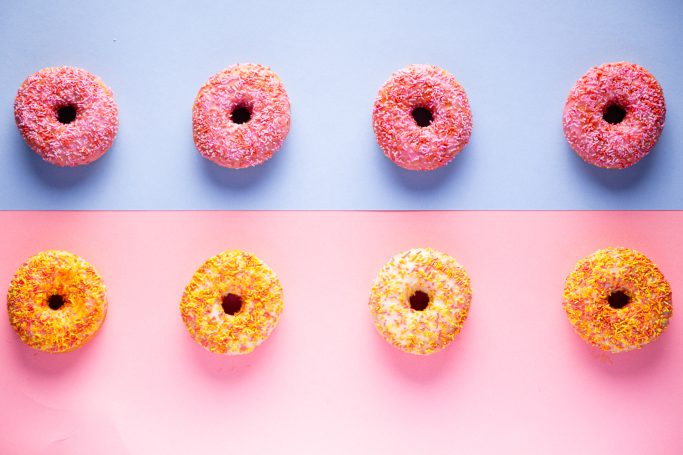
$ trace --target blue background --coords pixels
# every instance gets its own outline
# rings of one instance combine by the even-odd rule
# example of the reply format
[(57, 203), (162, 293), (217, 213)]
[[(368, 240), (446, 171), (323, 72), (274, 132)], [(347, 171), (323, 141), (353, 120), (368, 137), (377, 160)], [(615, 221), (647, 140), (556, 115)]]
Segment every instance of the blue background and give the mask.
[[(2, 0), (0, 15), (0, 209), (683, 209), (683, 2), (679, 0), (465, 1), (193, 1), (120, 1), (115, 2)], [(589, 67), (619, 59), (632, 61), (648, 68), (663, 85), (669, 113), (662, 137), (653, 152), (636, 166), (624, 171), (602, 170), (583, 163), (568, 146), (562, 133), (561, 114), (568, 90)], [(380, 85), (396, 70), (410, 63), (431, 63), (451, 71), (468, 91), (474, 124), (470, 145), (448, 166), (432, 173), (404, 171), (385, 158), (375, 141), (371, 125), (372, 103)], [(266, 165), (245, 170), (225, 170), (202, 158), (192, 144), (191, 107), (198, 88), (214, 73), (237, 62), (258, 62), (273, 68), (283, 80), (292, 104), (292, 128), (283, 148)], [(65, 169), (48, 165), (26, 147), (13, 122), (13, 99), (24, 77), (44, 67), (60, 65), (80, 66), (100, 76), (113, 90), (120, 110), (120, 128), (115, 144), (103, 158), (88, 167)]]

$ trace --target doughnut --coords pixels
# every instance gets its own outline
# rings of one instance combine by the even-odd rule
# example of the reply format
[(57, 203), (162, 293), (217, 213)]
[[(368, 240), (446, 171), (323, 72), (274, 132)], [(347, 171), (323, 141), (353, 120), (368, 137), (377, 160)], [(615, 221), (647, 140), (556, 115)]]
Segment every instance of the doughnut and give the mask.
[(28, 146), (46, 161), (57, 166), (76, 166), (88, 164), (98, 159), (111, 147), (118, 130), (118, 109), (111, 90), (104, 84), (100, 78), (82, 69), (70, 67), (49, 67), (30, 75), (22, 84), (16, 96), (14, 109), (16, 125)]
[(640, 252), (626, 248), (610, 248), (602, 249), (579, 261), (565, 282), (563, 306), (574, 329), (585, 341), (605, 351), (620, 352), (640, 348), (657, 338), (667, 326), (672, 313), (672, 295), (669, 283), (654, 263)]
[(269, 159), (282, 145), (289, 131), (290, 125), (290, 103), (282, 81), (271, 69), (257, 64), (238, 64), (230, 67), (214, 75), (200, 88), (193, 107), (193, 138), (198, 151), (206, 158), (222, 166), (230, 168), (244, 168), (260, 164)]
[(428, 248), (416, 248), (396, 254), (382, 267), (372, 287), (369, 304), (376, 328), (386, 341), (403, 351), (411, 354), (426, 355), (443, 349), (450, 344), (459, 332), (468, 314), (471, 300), (471, 291), (470, 280), (464, 268), (452, 257), (444, 253)]
[(199, 267), (188, 284), (181, 299), (180, 308), (182, 319), (194, 340), (208, 350), (215, 353), (235, 355), (249, 353), (267, 339), (277, 324), (283, 308), (283, 291), (277, 276), (265, 263), (252, 254), (237, 250), (229, 250), (212, 257)]
[(97, 332), (104, 320), (107, 312), (107, 303), (103, 281), (93, 266), (78, 256), (66, 251), (50, 250), (41, 252), (29, 258), (16, 272), (9, 286), (7, 301), (10, 324), (24, 343), (33, 348), (53, 353), (72, 351), (87, 343)]
[(466, 92), (453, 75), (437, 66), (413, 64), (393, 73), (380, 89), (374, 104), (372, 119), (374, 132), (378, 143), (387, 157), (400, 167), (411, 170), (433, 170), (446, 165), (465, 147), (469, 140), (472, 128), (472, 117)]
[(664, 125), (666, 109), (662, 88), (654, 76), (645, 69), (631, 62), (606, 63), (592, 68), (579, 79), (569, 93), (563, 112), (563, 128), (566, 139), (574, 151), (586, 162), (602, 168), (621, 169), (631, 166), (646, 156), (658, 141)]

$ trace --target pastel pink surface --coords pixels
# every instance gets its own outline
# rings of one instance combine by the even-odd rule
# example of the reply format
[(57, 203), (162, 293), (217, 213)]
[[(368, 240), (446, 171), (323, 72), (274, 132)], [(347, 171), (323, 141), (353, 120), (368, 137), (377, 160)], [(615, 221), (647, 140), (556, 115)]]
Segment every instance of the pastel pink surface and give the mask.
[[(674, 454), (683, 452), (683, 327), (676, 297), (683, 284), (682, 212), (2, 212), (0, 279), (3, 294), (17, 266), (40, 249), (62, 248), (82, 256), (98, 269), (109, 289), (109, 314), (99, 334), (83, 349), (57, 356), (25, 348), (7, 322), (0, 325), (0, 454), (159, 453), (387, 453), (563, 453)], [(584, 343), (573, 331), (561, 306), (563, 281), (578, 259), (607, 245), (623, 245), (642, 251), (657, 263), (674, 288), (673, 321), (662, 337), (642, 350), (618, 355), (603, 354)], [(470, 314), (460, 335), (448, 350), (426, 358), (404, 354), (387, 344), (375, 331), (367, 308), (368, 294), (377, 271), (394, 253), (418, 246), (430, 246), (453, 255), (469, 272), (474, 290)], [(196, 268), (208, 257), (230, 247), (254, 252), (278, 273), (285, 292), (285, 310), (271, 338), (249, 356), (229, 357), (212, 354), (195, 344), (181, 322), (178, 306), (183, 290)], [(0, 317), (8, 321), (4, 304)]]

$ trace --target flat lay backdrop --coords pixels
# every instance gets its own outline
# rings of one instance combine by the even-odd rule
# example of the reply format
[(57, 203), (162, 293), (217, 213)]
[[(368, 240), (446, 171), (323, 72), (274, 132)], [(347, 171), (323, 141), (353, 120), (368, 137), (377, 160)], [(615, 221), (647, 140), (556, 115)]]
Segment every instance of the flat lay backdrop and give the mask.
[[(29, 256), (45, 248), (65, 248), (85, 258), (99, 270), (108, 288), (109, 312), (100, 333), (84, 348), (62, 355), (45, 354), (24, 346), (6, 322), (0, 326), (0, 453), (12, 455), (265, 453), (270, 454), (518, 454), (641, 454), (675, 455), (683, 452), (683, 321), (678, 299), (683, 285), (683, 241), (680, 235), (682, 212), (426, 212), (422, 213), (326, 212), (3, 212), (0, 218), (5, 233), (0, 237), (0, 295), (4, 295), (15, 269)], [(658, 340), (639, 351), (612, 356), (592, 348), (575, 334), (561, 305), (564, 281), (579, 258), (607, 245), (628, 245), (653, 258), (672, 285), (675, 304), (670, 326)], [(398, 251), (426, 245), (451, 254), (467, 269), (472, 281), (473, 298), (470, 315), (450, 349), (426, 358), (405, 354), (388, 345), (374, 329), (367, 303), (372, 282), (383, 263)], [(210, 354), (192, 340), (180, 318), (179, 303), (184, 288), (197, 267), (207, 258), (230, 247), (254, 252), (279, 274), (286, 300), (280, 323), (267, 341), (249, 356), (231, 357)], [(1, 305), (0, 320), (7, 320), (5, 305)]]
[[(49, 355), (24, 347), (7, 323), (0, 324), (0, 454), (299, 453), (561, 453), (683, 454), (683, 332), (676, 302), (671, 325), (661, 339), (640, 351), (614, 356), (591, 349), (572, 330), (560, 305), (564, 279), (579, 258), (607, 245), (635, 247), (657, 262), (677, 293), (683, 285), (683, 212), (624, 212), (631, 209), (683, 210), (683, 3), (677, 0), (469, 1), (135, 1), (0, 0), (0, 296), (20, 263), (42, 249), (68, 249), (96, 265), (108, 286), (109, 314), (98, 336), (84, 348), (64, 355)], [(590, 66), (627, 59), (648, 68), (663, 85), (669, 113), (660, 142), (646, 159), (626, 171), (606, 171), (584, 164), (565, 143), (560, 117), (568, 90)], [(375, 273), (394, 253), (417, 246), (430, 246), (454, 255), (471, 274), (474, 295), (471, 313), (460, 336), (447, 351), (424, 358), (403, 354), (386, 344), (373, 328), (366, 302)], [(449, 166), (431, 173), (406, 172), (389, 162), (375, 143), (370, 113), (377, 90), (392, 72), (410, 63), (432, 63), (453, 72), (468, 92), (475, 122), (470, 144)], [(191, 340), (180, 319), (178, 304), (185, 284), (204, 259), (230, 247), (256, 253), (279, 273), (285, 292), (285, 312), (272, 337), (252, 355), (234, 358), (209, 354)], [(266, 64), (281, 76), (292, 102), (292, 128), (283, 148), (265, 165), (245, 170), (225, 170), (201, 158), (192, 142), (191, 107), (198, 89), (212, 74), (240, 61)], [(13, 100), (23, 78), (45, 66), (76, 65), (97, 74), (113, 89), (120, 111), (120, 130), (113, 148), (93, 165), (66, 170), (46, 164), (25, 145), (14, 125)], [(440, 212), (441, 210), (556, 210), (551, 212)], [(264, 212), (205, 212), (199, 210), (269, 210)], [(436, 212), (362, 212), (426, 209)], [(0, 305), (0, 320), (7, 320), (5, 305)]]
[[(240, 1), (178, 0), (96, 2), (85, 0), (1, 0), (0, 13), (0, 209), (455, 209), (683, 209), (683, 2), (676, 0), (573, 0), (381, 1), (347, 0)], [(649, 69), (662, 84), (669, 109), (662, 138), (652, 154), (628, 171), (606, 171), (584, 164), (567, 145), (561, 129), (561, 112), (570, 87), (589, 67), (620, 59), (633, 61)], [(391, 73), (411, 63), (431, 63), (451, 71), (468, 91), (475, 125), (469, 146), (448, 166), (431, 174), (405, 171), (393, 165), (377, 147), (371, 125), (372, 104), (378, 90)], [(120, 131), (113, 148), (93, 166), (60, 170), (45, 163), (27, 149), (13, 123), (13, 99), (24, 77), (44, 67), (57, 65), (80, 66), (100, 76), (113, 90), (120, 109)], [(271, 67), (283, 80), (292, 104), (292, 128), (283, 148), (265, 166), (237, 171), (223, 169), (201, 158), (194, 148), (191, 131), (191, 107), (198, 89), (212, 74), (239, 62), (257, 62)]]

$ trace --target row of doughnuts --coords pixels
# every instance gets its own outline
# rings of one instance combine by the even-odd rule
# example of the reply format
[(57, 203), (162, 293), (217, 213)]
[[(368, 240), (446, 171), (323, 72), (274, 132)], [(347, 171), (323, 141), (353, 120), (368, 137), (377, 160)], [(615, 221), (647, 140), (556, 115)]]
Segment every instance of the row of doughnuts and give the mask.
[[(580, 260), (565, 281), (563, 304), (569, 320), (581, 338), (599, 349), (615, 352), (637, 349), (657, 338), (667, 326), (672, 313), (672, 295), (669, 283), (653, 262), (643, 254), (629, 248), (604, 248)], [(377, 331), (392, 345), (408, 353), (426, 355), (443, 349), (451, 343), (460, 331), (467, 318), (472, 298), (470, 279), (465, 269), (450, 255), (428, 248), (416, 248), (396, 254), (380, 270), (370, 291), (369, 306)], [(267, 339), (278, 323), (284, 304), (283, 289), (275, 272), (261, 260), (252, 254), (237, 250), (228, 250), (210, 258), (199, 267), (186, 287), (180, 302), (181, 317), (193, 339), (209, 351), (224, 354), (248, 354)], [(76, 255), (66, 251), (48, 250), (34, 255), (18, 268), (9, 286), (7, 301), (10, 323), (23, 342), (34, 348), (50, 352), (66, 352), (80, 347), (92, 338), (105, 320), (108, 305), (103, 280), (92, 265)]]
[[(658, 140), (663, 128), (666, 110), (662, 87), (646, 69), (632, 63), (618, 62), (605, 64), (592, 68), (579, 79), (569, 93), (563, 112), (563, 130), (569, 144), (584, 161), (600, 167), (621, 169), (633, 165), (649, 153)], [(454, 76), (444, 69), (430, 65), (410, 65), (392, 74), (379, 91), (372, 112), (372, 124), (377, 141), (386, 156), (399, 166), (412, 170), (434, 170), (449, 163), (468, 143), (472, 128), (472, 117), (466, 92)], [(206, 158), (224, 167), (243, 168), (258, 165), (269, 159), (282, 145), (290, 129), (290, 102), (282, 81), (271, 69), (257, 64), (236, 64), (214, 75), (199, 89), (192, 110), (193, 139), (198, 150)], [(29, 146), (45, 160), (57, 166), (76, 166), (88, 164), (98, 159), (111, 147), (118, 130), (118, 110), (111, 91), (100, 78), (82, 69), (70, 67), (49, 67), (32, 74), (22, 83), (15, 100), (15, 118), (18, 129)]]

